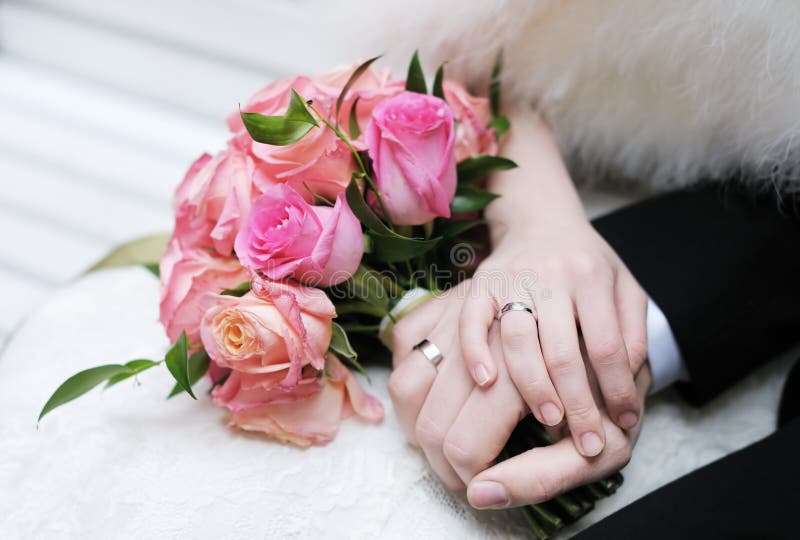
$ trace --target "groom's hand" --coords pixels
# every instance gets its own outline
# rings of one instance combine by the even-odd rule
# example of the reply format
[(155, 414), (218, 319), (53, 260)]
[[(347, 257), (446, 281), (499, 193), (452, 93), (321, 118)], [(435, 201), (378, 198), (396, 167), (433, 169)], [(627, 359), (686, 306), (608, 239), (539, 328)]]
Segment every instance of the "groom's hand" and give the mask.
[[(468, 484), (467, 494), (470, 504), (478, 509), (512, 507), (540, 503), (579, 486), (595, 481), (619, 470), (628, 463), (641, 428), (641, 422), (630, 430), (622, 430), (612, 422), (605, 411), (600, 411), (607, 436), (607, 443), (602, 453), (593, 458), (586, 458), (579, 453), (568, 436), (550, 446), (535, 448), (493, 466), (477, 474)], [(651, 375), (649, 365), (645, 364), (635, 379), (639, 404), (644, 411), (644, 401), (651, 384)]]

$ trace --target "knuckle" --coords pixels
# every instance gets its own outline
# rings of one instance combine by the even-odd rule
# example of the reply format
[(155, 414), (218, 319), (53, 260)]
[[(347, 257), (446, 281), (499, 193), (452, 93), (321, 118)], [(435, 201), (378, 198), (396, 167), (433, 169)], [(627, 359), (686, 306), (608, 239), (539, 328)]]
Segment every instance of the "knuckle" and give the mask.
[(515, 382), (519, 391), (529, 404), (531, 404), (529, 400), (539, 403), (543, 403), (546, 401), (556, 401), (552, 395), (552, 391), (548, 386), (548, 380), (544, 378), (534, 376), (526, 373), (521, 379)]
[(411, 398), (417, 394), (417, 388), (410, 381), (407, 377), (402, 377), (397, 370), (389, 378), (387, 386), (388, 392), (392, 400), (396, 405), (401, 406), (411, 400)]
[(573, 424), (573, 423), (588, 424), (593, 420), (596, 414), (596, 409), (593, 404), (583, 403), (571, 404), (565, 404), (565, 413), (567, 417), (568, 423)]
[(571, 371), (577, 363), (577, 359), (578, 351), (574, 350), (571, 346), (562, 343), (558, 343), (546, 350), (545, 357), (546, 363), (549, 369), (558, 372), (562, 372)]
[(566, 490), (566, 481), (562, 473), (556, 468), (542, 468), (538, 474), (527, 477), (532, 485), (533, 490), (532, 495), (532, 503), (537, 503), (550, 500), (562, 493)]
[(635, 404), (638, 397), (634, 386), (625, 385), (624, 387), (614, 388), (603, 394), (606, 400), (618, 406), (625, 406), (629, 408)]
[(646, 337), (638, 337), (628, 341), (626, 345), (628, 352), (629, 360), (632, 366), (636, 368), (640, 367), (646, 358), (648, 354)]
[(605, 367), (621, 361), (624, 355), (624, 344), (620, 339), (614, 338), (607, 338), (591, 345), (590, 354), (594, 364), (599, 367)]
[(446, 458), (454, 467), (464, 470), (472, 470), (479, 465), (477, 454), (471, 447), (472, 445), (463, 437), (458, 434), (453, 434), (452, 430), (444, 437), (443, 448), (443, 452)]
[(592, 254), (579, 254), (572, 259), (571, 266), (577, 275), (592, 281), (607, 281), (612, 275), (611, 269), (607, 263), (602, 257)]
[(418, 418), (415, 427), (415, 437), (422, 447), (429, 448), (441, 448), (444, 442), (445, 434), (431, 418), (422, 413)]

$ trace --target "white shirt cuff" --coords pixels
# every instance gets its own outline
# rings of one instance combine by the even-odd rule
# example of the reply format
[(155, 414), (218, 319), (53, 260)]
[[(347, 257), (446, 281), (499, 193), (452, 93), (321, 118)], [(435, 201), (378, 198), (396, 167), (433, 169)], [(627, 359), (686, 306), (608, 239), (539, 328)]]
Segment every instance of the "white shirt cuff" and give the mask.
[(649, 361), (652, 374), (652, 383), (650, 394), (655, 393), (679, 381), (689, 381), (689, 375), (676, 341), (665, 315), (652, 299), (648, 298), (647, 317), (647, 345)]

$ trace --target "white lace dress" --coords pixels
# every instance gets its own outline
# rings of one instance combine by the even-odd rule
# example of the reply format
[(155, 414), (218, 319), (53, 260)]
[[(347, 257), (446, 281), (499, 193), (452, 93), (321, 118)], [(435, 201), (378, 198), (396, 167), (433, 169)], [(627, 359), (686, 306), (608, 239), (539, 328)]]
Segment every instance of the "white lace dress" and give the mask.
[[(377, 427), (345, 420), (336, 439), (326, 447), (301, 450), (225, 428), (223, 411), (213, 406), (202, 392), (198, 403), (184, 395), (167, 402), (163, 399), (173, 384), (165, 370), (155, 370), (106, 392), (97, 390), (51, 414), (36, 428), (37, 413), (55, 387), (71, 374), (87, 367), (140, 357), (158, 358), (168, 345), (157, 319), (158, 284), (145, 270), (130, 268), (100, 272), (83, 278), (54, 296), (18, 330), (0, 359), (0, 538), (213, 538), (217, 539), (420, 538), (524, 538), (525, 529), (510, 513), (473, 511), (462, 499), (446, 493), (431, 474), (421, 454), (404, 443), (385, 391), (388, 370), (373, 367), (370, 391), (380, 398), (388, 411), (385, 421)], [(668, 393), (650, 401), (642, 436), (632, 461), (625, 471), (624, 487), (563, 536), (597, 520), (672, 479), (771, 432), (781, 383), (788, 364), (784, 359), (763, 370), (703, 412), (692, 411)]]

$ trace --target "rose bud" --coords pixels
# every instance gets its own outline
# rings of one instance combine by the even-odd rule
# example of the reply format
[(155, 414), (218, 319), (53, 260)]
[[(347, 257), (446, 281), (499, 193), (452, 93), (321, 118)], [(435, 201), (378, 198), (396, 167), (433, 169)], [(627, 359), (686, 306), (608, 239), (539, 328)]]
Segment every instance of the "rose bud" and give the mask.
[[(455, 194), (457, 178), (454, 149), (455, 133), (453, 113), (445, 101), (435, 97), (412, 92), (404, 92), (380, 102), (374, 109), (364, 137), (373, 163), (377, 185), (390, 222), (400, 225), (416, 225), (423, 224), (438, 216), (450, 217), (450, 204)], [(374, 195), (370, 194), (370, 202), (377, 211), (382, 210)]]
[(342, 193), (338, 196), (334, 207), (310, 205), (292, 188), (284, 184), (275, 185), (254, 202), (248, 219), (236, 238), (235, 247), (236, 254), (243, 265), (253, 271), (259, 271), (269, 278), (275, 280), (291, 277), (305, 284), (317, 286), (331, 286), (347, 280), (355, 271), (360, 263), (363, 253), (363, 241), (360, 223), (348, 206)]
[(484, 97), (473, 96), (460, 83), (453, 81), (443, 81), (443, 90), (445, 99), (452, 109), (457, 124), (455, 150), (456, 160), (460, 162), (464, 159), (484, 155), (497, 155), (498, 147), (495, 137), (495, 130), (486, 127), (491, 118), (491, 113), (488, 99)]

